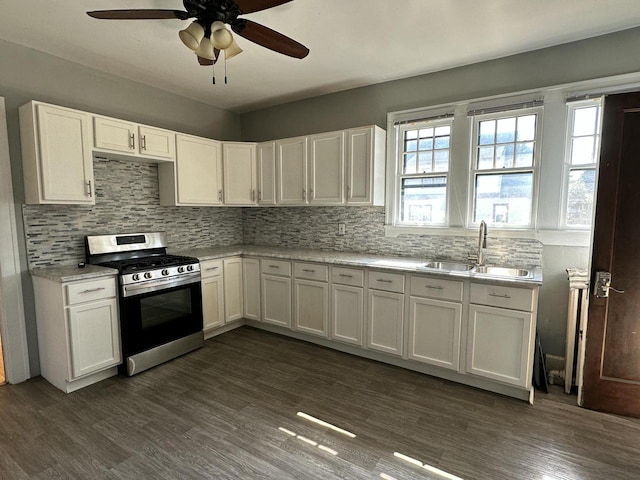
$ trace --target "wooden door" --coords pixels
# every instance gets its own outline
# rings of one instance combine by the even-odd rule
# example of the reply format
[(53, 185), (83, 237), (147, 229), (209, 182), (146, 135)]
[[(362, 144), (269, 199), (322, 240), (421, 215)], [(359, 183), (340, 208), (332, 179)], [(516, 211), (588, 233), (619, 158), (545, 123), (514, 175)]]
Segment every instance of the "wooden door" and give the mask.
[(342, 131), (316, 135), (309, 137), (309, 203), (322, 205), (331, 204), (343, 204), (345, 200), (344, 195), (345, 183), (344, 179), (345, 169), (345, 133)]
[(582, 393), (582, 405), (587, 408), (614, 413), (640, 417), (640, 256), (637, 251), (640, 244), (640, 224), (637, 210), (640, 201), (640, 93), (606, 96), (603, 120), (602, 141), (595, 220), (591, 281), (593, 285), (596, 270), (610, 272), (612, 276), (611, 286), (626, 291), (621, 294), (611, 291), (608, 298), (596, 298), (591, 290), (587, 332)]

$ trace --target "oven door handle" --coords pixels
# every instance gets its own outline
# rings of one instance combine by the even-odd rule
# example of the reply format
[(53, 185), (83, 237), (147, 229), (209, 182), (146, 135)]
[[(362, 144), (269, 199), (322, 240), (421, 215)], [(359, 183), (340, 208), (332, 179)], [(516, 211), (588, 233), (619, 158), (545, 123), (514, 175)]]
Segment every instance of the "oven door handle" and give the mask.
[(159, 280), (145, 283), (129, 285), (122, 285), (122, 297), (130, 297), (147, 293), (190, 284), (200, 283), (201, 279), (200, 272), (196, 272), (194, 273), (186, 274), (179, 277), (165, 280)]

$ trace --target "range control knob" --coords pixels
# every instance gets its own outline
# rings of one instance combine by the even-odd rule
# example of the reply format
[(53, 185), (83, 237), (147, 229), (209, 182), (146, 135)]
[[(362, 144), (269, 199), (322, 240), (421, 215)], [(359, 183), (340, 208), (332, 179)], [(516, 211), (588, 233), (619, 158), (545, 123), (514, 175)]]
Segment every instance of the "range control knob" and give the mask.
[(169, 271), (167, 269), (163, 269), (161, 273), (164, 277), (165, 276), (169, 275)]
[(193, 271), (194, 269), (193, 265), (188, 265), (187, 267), (187, 271)]
[(140, 278), (139, 274), (133, 274), (132, 276), (132, 280), (137, 281), (140, 279)]
[(183, 266), (179, 266), (181, 267), (178, 267), (178, 273), (184, 273), (185, 270)]
[(152, 274), (150, 272), (146, 272), (144, 275), (145, 280), (146, 279), (148, 279), (152, 278)]

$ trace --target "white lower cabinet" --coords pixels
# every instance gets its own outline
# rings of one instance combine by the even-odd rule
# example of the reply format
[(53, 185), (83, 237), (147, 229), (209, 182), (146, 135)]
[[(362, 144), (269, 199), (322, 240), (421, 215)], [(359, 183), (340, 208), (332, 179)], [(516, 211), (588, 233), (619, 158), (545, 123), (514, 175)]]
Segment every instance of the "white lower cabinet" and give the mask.
[(335, 340), (359, 346), (363, 346), (364, 334), (364, 271), (362, 270), (339, 267), (332, 267), (331, 307), (330, 318), (330, 337)]
[(376, 350), (395, 355), (402, 356), (403, 338), (404, 294), (400, 293), (373, 290), (369, 290), (368, 295), (368, 328), (367, 347)]
[(462, 304), (418, 297), (410, 297), (408, 358), (414, 360), (457, 371), (459, 367), (460, 349), (460, 337), (462, 318)]
[(262, 319), (264, 322), (284, 327), (291, 328), (292, 321), (291, 314), (292, 293), (291, 276), (291, 266), (289, 262), (278, 261), (267, 259), (261, 259), (261, 268), (262, 276), (261, 280), (262, 290)]
[(487, 284), (475, 284), (471, 283), (469, 317), (467, 339), (467, 354), (466, 369), (467, 373), (523, 388), (530, 388), (532, 381), (532, 369), (535, 332), (535, 315), (537, 304), (537, 289), (521, 288)]
[(203, 329), (205, 332), (223, 325), (225, 316), (224, 305), (224, 292), (223, 269), (222, 260), (210, 260), (201, 262), (201, 272), (202, 304), (203, 310)]
[(231, 257), (223, 260), (224, 289), (225, 323), (242, 319), (244, 311), (243, 304), (243, 290), (242, 267), (242, 261), (241, 257)]
[(295, 329), (303, 332), (326, 337), (328, 336), (328, 283), (322, 282), (299, 279), (294, 279), (295, 301)]
[(34, 276), (33, 281), (36, 304), (36, 315), (38, 331), (38, 342), (42, 376), (59, 389), (68, 393), (113, 375), (117, 374), (117, 367), (121, 362), (120, 331), (116, 293), (116, 280), (113, 276), (94, 279), (62, 283), (41, 277)]
[(242, 267), (244, 310), (244, 318), (257, 321), (261, 321), (260, 282), (260, 264), (258, 259), (252, 258), (242, 258)]

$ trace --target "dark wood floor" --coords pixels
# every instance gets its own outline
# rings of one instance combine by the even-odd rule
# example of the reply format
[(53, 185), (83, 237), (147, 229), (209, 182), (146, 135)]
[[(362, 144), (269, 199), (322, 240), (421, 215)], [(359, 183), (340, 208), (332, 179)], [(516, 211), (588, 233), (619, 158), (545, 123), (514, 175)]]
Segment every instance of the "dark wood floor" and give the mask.
[[(40, 378), (0, 388), (0, 479), (279, 479), (444, 479), (405, 457), (464, 479), (517, 480), (640, 479), (640, 421), (583, 410), (552, 395), (538, 394), (534, 405), (249, 328), (244, 327), (207, 341), (207, 347), (131, 378), (116, 377), (66, 396)], [(355, 439), (296, 415), (301, 411), (355, 434)]]

